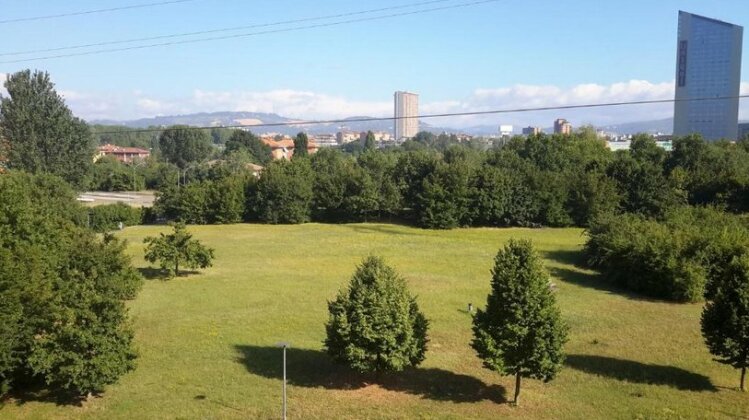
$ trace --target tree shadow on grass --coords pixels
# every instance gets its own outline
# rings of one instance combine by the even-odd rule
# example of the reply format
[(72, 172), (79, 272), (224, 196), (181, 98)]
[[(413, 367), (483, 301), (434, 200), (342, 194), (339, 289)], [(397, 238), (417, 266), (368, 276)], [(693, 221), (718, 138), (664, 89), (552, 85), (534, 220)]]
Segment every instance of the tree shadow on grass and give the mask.
[[(424, 236), (426, 233), (421, 232), (417, 229), (410, 225), (404, 224), (391, 223), (389, 224), (344, 224), (343, 226), (352, 230), (357, 233), (373, 233), (390, 235), (409, 236)], [(404, 227), (411, 228), (407, 230), (402, 229)]]
[(552, 251), (547, 251), (543, 253), (543, 257), (547, 259), (552, 260), (564, 264), (572, 265), (578, 267), (585, 267), (585, 258), (584, 254), (582, 250), (554, 250)]
[(644, 364), (639, 362), (608, 357), (591, 355), (568, 355), (565, 362), (568, 367), (591, 374), (603, 376), (623, 381), (642, 384), (657, 385), (664, 385), (681, 390), (696, 391), (705, 391), (716, 392), (717, 388), (711, 383), (708, 377), (679, 368), (670, 366)]
[(178, 277), (187, 277), (191, 275), (199, 274), (199, 271), (192, 271), (180, 270), (179, 275), (174, 277), (171, 277), (168, 270), (163, 270), (159, 268), (147, 267), (141, 267), (137, 268), (138, 272), (147, 280), (167, 280)]
[[(387, 390), (406, 393), (437, 401), (450, 401), (458, 403), (480, 402), (486, 399), (500, 404), (506, 401), (504, 388), (498, 385), (488, 385), (476, 378), (434, 368), (412, 368), (399, 373), (378, 376), (362, 375), (334, 363), (324, 352), (315, 350), (287, 348), (287, 382), (295, 386), (315, 388), (319, 387), (338, 390), (355, 390), (371, 384), (376, 384)], [(238, 362), (243, 364), (250, 373), (272, 379), (282, 379), (282, 349), (274, 347), (238, 345), (234, 347), (239, 352)]]
[(17, 388), (12, 389), (8, 394), (0, 399), (0, 410), (4, 404), (13, 404), (20, 406), (32, 402), (54, 403), (58, 406), (82, 406), (87, 399), (86, 397), (50, 388), (40, 381), (31, 381), (30, 383), (18, 384)]

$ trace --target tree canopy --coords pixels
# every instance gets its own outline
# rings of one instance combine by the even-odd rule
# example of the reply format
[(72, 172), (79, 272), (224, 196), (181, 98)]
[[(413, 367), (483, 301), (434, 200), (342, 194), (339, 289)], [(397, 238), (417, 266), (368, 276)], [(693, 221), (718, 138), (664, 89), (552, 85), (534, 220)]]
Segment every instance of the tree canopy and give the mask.
[(74, 116), (61, 97), (55, 90), (47, 72), (25, 70), (9, 75), (4, 85), (8, 93), (8, 97), (0, 96), (0, 138), (4, 138), (8, 143), (7, 151), (8, 167), (34, 173), (50, 173), (61, 177), (76, 187), (83, 188), (93, 160), (94, 146), (93, 138), (87, 124)]
[(162, 156), (166, 161), (176, 165), (180, 168), (185, 169), (189, 164), (201, 162), (209, 157), (212, 151), (211, 140), (210, 136), (204, 130), (192, 129), (187, 126), (176, 125), (168, 128), (159, 136), (159, 148)]

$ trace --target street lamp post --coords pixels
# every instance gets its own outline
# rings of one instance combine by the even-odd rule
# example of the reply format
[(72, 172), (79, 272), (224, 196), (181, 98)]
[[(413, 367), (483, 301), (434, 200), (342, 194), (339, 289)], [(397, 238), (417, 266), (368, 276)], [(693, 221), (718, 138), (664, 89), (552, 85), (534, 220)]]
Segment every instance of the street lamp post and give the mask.
[(287, 403), (286, 380), (286, 350), (290, 345), (286, 342), (281, 342), (276, 345), (283, 348), (283, 386), (282, 409), (282, 419), (285, 420), (287, 419), (286, 411), (287, 413)]

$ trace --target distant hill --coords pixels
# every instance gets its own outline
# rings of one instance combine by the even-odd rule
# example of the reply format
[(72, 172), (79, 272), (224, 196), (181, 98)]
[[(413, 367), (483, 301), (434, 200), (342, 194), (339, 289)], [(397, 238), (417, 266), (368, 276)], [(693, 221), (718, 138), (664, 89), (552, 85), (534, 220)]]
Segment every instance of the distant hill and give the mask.
[[(342, 130), (359, 131), (385, 131), (393, 133), (394, 129), (393, 121), (389, 119), (374, 121), (356, 121), (372, 117), (356, 116), (347, 118), (342, 122), (326, 124), (299, 125), (293, 124), (297, 120), (270, 113), (244, 112), (216, 112), (169, 116), (160, 116), (126, 121), (106, 120), (98, 120), (90, 121), (91, 124), (111, 125), (118, 125), (133, 128), (144, 128), (152, 126), (163, 127), (179, 124), (193, 126), (212, 126), (219, 127), (224, 126), (268, 124), (284, 123), (291, 125), (277, 126), (259, 126), (251, 129), (255, 132), (260, 133), (272, 132), (290, 135), (303, 131), (313, 134), (332, 134)], [(656, 120), (633, 122), (596, 127), (605, 131), (621, 134), (652, 133), (659, 133), (670, 134), (673, 128), (673, 118)], [(497, 135), (498, 125), (481, 125), (460, 129), (433, 126), (421, 120), (420, 129), (438, 134), (443, 132), (456, 133), (462, 133), (479, 136)], [(544, 129), (548, 134), (552, 129)]]
[(621, 134), (628, 134), (647, 133), (654, 134), (656, 133), (671, 134), (673, 130), (673, 118), (667, 118), (664, 119), (626, 123), (597, 127), (605, 131)]

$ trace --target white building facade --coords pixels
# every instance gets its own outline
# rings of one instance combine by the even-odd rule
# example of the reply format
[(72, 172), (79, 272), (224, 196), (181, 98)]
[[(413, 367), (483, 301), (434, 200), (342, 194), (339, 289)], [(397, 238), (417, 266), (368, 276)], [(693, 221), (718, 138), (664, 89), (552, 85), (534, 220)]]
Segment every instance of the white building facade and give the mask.
[(394, 95), (394, 106), (395, 110), (394, 114), (395, 136), (395, 140), (399, 141), (412, 138), (419, 132), (418, 109), (418, 94), (402, 91), (397, 91)]

